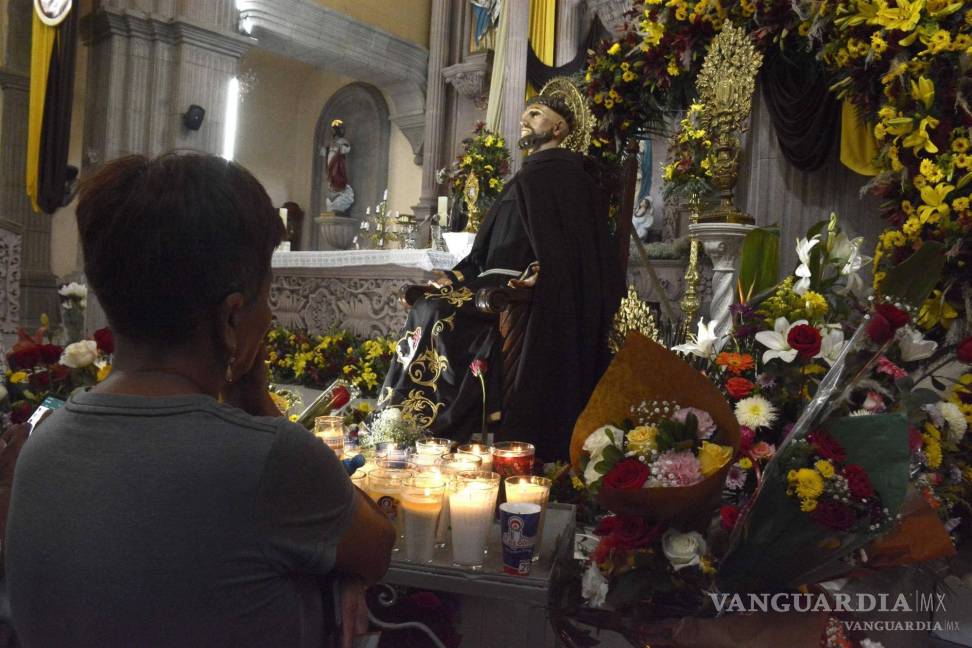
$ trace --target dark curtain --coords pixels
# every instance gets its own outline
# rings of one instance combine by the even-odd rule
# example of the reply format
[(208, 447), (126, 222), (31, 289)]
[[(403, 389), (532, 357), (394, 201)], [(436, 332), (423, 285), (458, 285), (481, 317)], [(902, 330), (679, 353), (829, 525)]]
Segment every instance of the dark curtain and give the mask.
[(809, 54), (790, 51), (785, 52), (775, 51), (767, 52), (760, 75), (760, 82), (783, 155), (791, 164), (804, 171), (812, 171), (820, 168), (827, 158), (839, 132), (839, 104), (829, 91), (828, 78), (818, 62)]
[(573, 59), (561, 66), (549, 66), (543, 63), (533, 51), (532, 45), (528, 47), (527, 74), (527, 79), (538, 91), (551, 79), (561, 76), (571, 76), (580, 72), (585, 68), (587, 57), (587, 50), (592, 49), (603, 28), (597, 16), (595, 16), (586, 38), (578, 45), (578, 49)]
[(79, 9), (75, 7), (57, 28), (58, 34), (51, 57), (41, 132), (38, 180), (38, 204), (44, 212), (50, 214), (62, 205), (65, 195), (67, 176), (67, 162), (70, 137), (77, 36), (77, 25)]

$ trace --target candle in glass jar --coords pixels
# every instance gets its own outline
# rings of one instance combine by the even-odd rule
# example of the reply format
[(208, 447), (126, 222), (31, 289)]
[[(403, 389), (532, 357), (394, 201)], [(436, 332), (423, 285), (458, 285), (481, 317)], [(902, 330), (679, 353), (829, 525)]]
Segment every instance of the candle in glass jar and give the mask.
[(451, 526), (451, 517), (449, 503), (449, 494), (456, 489), (456, 476), (460, 473), (480, 470), (482, 462), (481, 457), (467, 453), (458, 452), (442, 455), (439, 460), (438, 470), (446, 478), (446, 494), (443, 500), (443, 507), (436, 536), (437, 546), (445, 547), (447, 543)]
[(429, 437), (431, 438), (420, 439), (416, 441), (416, 454), (433, 454), (438, 456), (450, 452), (454, 443), (451, 439), (439, 438)]
[[(367, 493), (394, 526), (397, 536), (401, 537), (404, 532), (403, 519), (400, 510), (400, 501), (402, 484), (405, 479), (413, 475), (412, 471), (381, 468), (377, 468), (368, 473), (367, 480)], [(393, 551), (398, 551), (397, 545)]]
[(457, 477), (457, 484), (454, 491), (449, 494), (450, 505), (452, 548), (453, 560), (456, 565), (473, 569), (481, 569), (484, 562), (489, 531), (492, 527), (500, 477), (496, 472), (461, 472)]
[(403, 483), (401, 497), (401, 506), (404, 518), (405, 534), (406, 559), (413, 562), (427, 563), (432, 561), (437, 527), (442, 506), (445, 482), (440, 475), (425, 474), (406, 479)]
[(337, 456), (341, 459), (344, 448), (344, 434), (343, 417), (339, 416), (320, 416), (315, 418), (315, 427), (314, 434), (319, 438), (334, 451)]
[(543, 477), (519, 475), (507, 477), (504, 482), (506, 501), (510, 503), (527, 503), (541, 505), (541, 515), (537, 531), (537, 540), (533, 561), (538, 560), (542, 541), (545, 516), (552, 480)]
[(492, 449), (490, 445), (475, 443), (460, 445), (457, 450), (460, 452), (474, 454), (480, 457), (482, 461), (482, 471), (492, 471), (493, 465)]
[(512, 441), (514, 442), (503, 442), (495, 444), (492, 449), (493, 470), (504, 477), (519, 475), (528, 475), (532, 473), (535, 450), (533, 444)]

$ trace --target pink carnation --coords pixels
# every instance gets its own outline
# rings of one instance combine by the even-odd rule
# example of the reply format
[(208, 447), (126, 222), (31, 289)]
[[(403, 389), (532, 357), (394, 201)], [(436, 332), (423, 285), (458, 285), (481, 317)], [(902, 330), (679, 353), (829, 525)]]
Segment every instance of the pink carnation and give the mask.
[(672, 419), (684, 424), (688, 415), (694, 414), (698, 422), (697, 438), (701, 440), (704, 439), (709, 439), (717, 429), (715, 424), (710, 414), (703, 410), (692, 407), (684, 407), (675, 412)]
[(659, 456), (651, 465), (652, 481), (652, 486), (689, 486), (702, 480), (701, 466), (696, 456), (689, 451), (679, 452), (669, 451)]
[(897, 380), (908, 375), (907, 371), (906, 371), (891, 361), (886, 356), (882, 356), (878, 359), (876, 371), (890, 376), (892, 379)]

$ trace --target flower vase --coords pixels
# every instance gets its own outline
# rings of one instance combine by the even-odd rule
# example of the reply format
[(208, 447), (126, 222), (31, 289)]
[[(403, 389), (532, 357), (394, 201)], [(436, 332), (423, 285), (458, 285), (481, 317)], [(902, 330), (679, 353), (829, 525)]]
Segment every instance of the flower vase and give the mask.
[(84, 310), (76, 301), (70, 300), (61, 303), (61, 319), (62, 335), (64, 339), (64, 345), (79, 341), (84, 338)]

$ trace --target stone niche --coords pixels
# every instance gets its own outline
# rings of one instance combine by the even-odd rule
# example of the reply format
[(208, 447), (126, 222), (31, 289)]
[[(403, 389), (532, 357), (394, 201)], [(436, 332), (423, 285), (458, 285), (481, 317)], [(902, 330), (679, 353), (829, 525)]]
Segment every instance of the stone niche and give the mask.
[(349, 183), (354, 192), (355, 200), (347, 215), (360, 220), (364, 218), (366, 208), (375, 206), (381, 199), (388, 182), (390, 124), (388, 107), (380, 91), (373, 86), (362, 83), (353, 83), (338, 90), (327, 102), (322, 110), (315, 129), (311, 204), (308, 225), (311, 229), (311, 249), (319, 249), (319, 233), (313, 219), (323, 212), (328, 189), (327, 180), (326, 157), (321, 155), (321, 149), (329, 144), (332, 137), (330, 123), (335, 119), (341, 119), (346, 127), (345, 137), (351, 146), (347, 159)]

